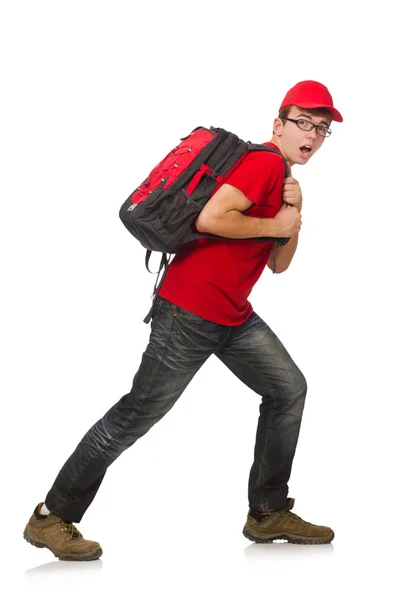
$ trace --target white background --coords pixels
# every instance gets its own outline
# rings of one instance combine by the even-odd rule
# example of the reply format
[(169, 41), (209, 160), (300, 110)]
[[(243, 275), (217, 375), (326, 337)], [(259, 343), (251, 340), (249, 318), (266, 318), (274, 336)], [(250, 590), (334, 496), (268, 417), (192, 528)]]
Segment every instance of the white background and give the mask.
[[(6, 597), (89, 597), (182, 598), (277, 597), (318, 598), (373, 596), (390, 598), (394, 587), (395, 523), (395, 266), (396, 195), (395, 188), (395, 36), (387, 2), (302, 3), (288, 2), (181, 2), (25, 1), (2, 1), (0, 17), (1, 86), (1, 350), (2, 568), (10, 577), (13, 592)], [(329, 525), (336, 531), (331, 546), (254, 545), (241, 535), (247, 512), (247, 479), (252, 460), (259, 398), (230, 374), (214, 357), (205, 365), (171, 412), (111, 466), (96, 498), (79, 526), (85, 537), (99, 540), (104, 550), (102, 560), (84, 564), (63, 563), (23, 542), (22, 531), (35, 505), (44, 498), (57, 473), (87, 429), (129, 389), (148, 339), (149, 327), (143, 323), (155, 279), (144, 270), (144, 248), (128, 233), (117, 215), (121, 204), (169, 149), (197, 125), (224, 127), (256, 143), (270, 140), (273, 120), (287, 89), (305, 78), (325, 83), (344, 119), (307, 166), (292, 168), (303, 189), (303, 222), (298, 250), (289, 270), (279, 276), (266, 269), (250, 298), (256, 310), (280, 338), (308, 380), (308, 396), (290, 483), (290, 496), (296, 499), (294, 512), (313, 523)]]

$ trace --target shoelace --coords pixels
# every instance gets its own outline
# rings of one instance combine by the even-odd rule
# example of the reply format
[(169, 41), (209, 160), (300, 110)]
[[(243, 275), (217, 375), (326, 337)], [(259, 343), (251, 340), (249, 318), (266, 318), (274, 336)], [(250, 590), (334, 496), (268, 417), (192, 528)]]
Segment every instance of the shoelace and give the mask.
[(70, 539), (78, 539), (76, 538), (82, 537), (82, 535), (77, 529), (72, 522), (69, 522), (61, 521), (61, 523), (63, 527), (63, 531), (65, 532), (69, 535)]
[(284, 509), (278, 509), (278, 510), (263, 514), (262, 517), (263, 520), (269, 517), (275, 513), (273, 512), (275, 512), (280, 516), (288, 515), (291, 519), (299, 524), (304, 525), (314, 526), (313, 524), (304, 520), (300, 517), (294, 513), (292, 512), (287, 508), (282, 508)]
[(313, 524), (308, 522), (304, 520), (300, 517), (294, 513), (288, 510), (289, 509), (284, 509), (284, 514), (288, 514), (294, 521), (299, 523), (300, 524), (308, 525), (313, 526)]

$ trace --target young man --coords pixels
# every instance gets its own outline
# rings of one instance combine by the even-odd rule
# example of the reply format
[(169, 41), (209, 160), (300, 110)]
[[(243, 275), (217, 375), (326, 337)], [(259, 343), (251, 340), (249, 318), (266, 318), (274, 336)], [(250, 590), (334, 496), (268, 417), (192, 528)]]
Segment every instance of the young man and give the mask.
[[(124, 396), (88, 431), (60, 471), (43, 503), (38, 504), (24, 531), (24, 538), (35, 546), (48, 548), (62, 560), (90, 560), (98, 558), (102, 553), (99, 543), (85, 540), (73, 524), (80, 521), (96, 494), (108, 468), (117, 457), (143, 435), (170, 410), (204, 362), (214, 353), (241, 381), (262, 397), (252, 468), (250, 472), (248, 489), (249, 511), (243, 534), (250, 540), (263, 543), (278, 539), (310, 544), (329, 543), (335, 535), (331, 529), (306, 522), (290, 511), (295, 501), (288, 497), (288, 482), (297, 443), (307, 389), (305, 378), (280, 341), (267, 325), (254, 311), (247, 298), (267, 263), (277, 274), (287, 270), (296, 251), (301, 223), (302, 196), (299, 184), (292, 176), (285, 177), (284, 161), (278, 153), (257, 151), (249, 154), (210, 199), (196, 221), (196, 230), (214, 234), (225, 239), (205, 238), (183, 246), (170, 265), (154, 306), (150, 339), (130, 392)], [(331, 121), (343, 121), (327, 88), (316, 81), (303, 81), (294, 86), (285, 96), (274, 124), (270, 145), (279, 150), (289, 165), (306, 164), (330, 134)], [(274, 243), (247, 239), (259, 237), (290, 237), (288, 244), (277, 248)]]

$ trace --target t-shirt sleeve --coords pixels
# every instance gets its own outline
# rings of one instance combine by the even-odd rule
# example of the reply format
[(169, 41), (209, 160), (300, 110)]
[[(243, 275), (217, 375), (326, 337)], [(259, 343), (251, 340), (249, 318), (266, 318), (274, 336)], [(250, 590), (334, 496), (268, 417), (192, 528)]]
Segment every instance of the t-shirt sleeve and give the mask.
[(278, 185), (284, 177), (285, 171), (284, 162), (281, 156), (273, 152), (259, 151), (253, 151), (248, 154), (236, 168), (223, 182), (238, 188), (251, 202), (258, 206), (260, 203), (264, 203), (268, 194)]

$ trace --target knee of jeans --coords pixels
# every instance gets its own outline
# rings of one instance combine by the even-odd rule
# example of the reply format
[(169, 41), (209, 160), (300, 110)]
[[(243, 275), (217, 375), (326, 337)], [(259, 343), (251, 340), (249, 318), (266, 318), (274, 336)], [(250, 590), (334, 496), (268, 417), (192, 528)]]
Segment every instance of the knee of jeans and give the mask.
[(304, 406), (307, 393), (307, 381), (305, 377), (302, 372), (298, 370), (295, 374), (291, 385), (289, 391), (290, 404), (294, 407), (294, 411), (300, 413), (303, 411)]
[(299, 371), (299, 375), (297, 377), (297, 384), (296, 386), (299, 391), (301, 396), (306, 397), (307, 393), (308, 386), (307, 385), (307, 381), (305, 377), (302, 372)]

